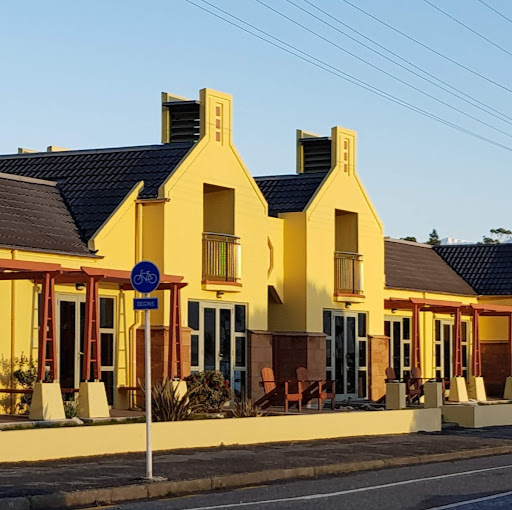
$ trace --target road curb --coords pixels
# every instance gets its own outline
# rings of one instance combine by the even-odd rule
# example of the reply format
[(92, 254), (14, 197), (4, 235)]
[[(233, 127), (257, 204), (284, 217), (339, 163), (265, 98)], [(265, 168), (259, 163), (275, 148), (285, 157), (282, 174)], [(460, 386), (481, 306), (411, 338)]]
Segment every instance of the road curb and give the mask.
[(109, 488), (90, 489), (71, 492), (58, 492), (50, 494), (21, 497), (0, 498), (1, 509), (12, 510), (56, 510), (130, 501), (158, 498), (181, 495), (189, 495), (219, 489), (235, 488), (255, 485), (282, 480), (315, 478), (315, 477), (380, 469), (459, 460), (508, 454), (512, 454), (512, 446), (500, 446), (469, 450), (404, 457), (397, 457), (304, 467), (266, 470), (246, 473), (223, 475), (189, 480), (134, 484)]

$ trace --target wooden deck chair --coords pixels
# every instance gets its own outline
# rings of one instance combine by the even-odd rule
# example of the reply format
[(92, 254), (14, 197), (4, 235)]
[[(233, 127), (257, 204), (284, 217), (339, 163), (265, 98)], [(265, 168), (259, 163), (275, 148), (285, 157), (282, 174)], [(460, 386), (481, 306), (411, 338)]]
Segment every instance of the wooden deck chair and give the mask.
[(324, 400), (331, 400), (331, 409), (335, 410), (335, 383), (331, 380), (314, 380), (309, 378), (308, 373), (308, 369), (304, 367), (298, 367), (296, 371), (298, 381), (303, 383), (303, 398), (302, 403), (306, 404), (310, 401), (316, 399), (318, 400), (318, 410), (322, 410)]
[(423, 394), (423, 387), (420, 368), (416, 367), (413, 367), (410, 372), (409, 376), (405, 378), (407, 403), (410, 404), (417, 400), (419, 402), (420, 398)]
[(442, 390), (443, 400), (445, 399), (446, 391), (446, 381), (442, 378), (421, 378), (421, 370), (417, 367), (413, 367), (411, 370), (410, 376), (406, 378), (406, 390), (408, 402), (411, 403), (413, 399), (417, 396), (418, 402), (420, 397), (424, 394), (424, 382), (429, 381), (442, 383)]
[(290, 402), (297, 402), (298, 413), (302, 411), (302, 383), (299, 381), (275, 381), (273, 370), (267, 367), (261, 370), (262, 383), (265, 393), (262, 397), (255, 402), (255, 404), (263, 409), (265, 409), (273, 405), (281, 405), (284, 401), (284, 406), (285, 412), (288, 412)]
[(395, 382), (400, 382), (398, 378), (396, 378), (394, 369), (391, 367), (387, 367), (385, 370), (385, 374), (386, 376), (385, 381), (386, 383)]

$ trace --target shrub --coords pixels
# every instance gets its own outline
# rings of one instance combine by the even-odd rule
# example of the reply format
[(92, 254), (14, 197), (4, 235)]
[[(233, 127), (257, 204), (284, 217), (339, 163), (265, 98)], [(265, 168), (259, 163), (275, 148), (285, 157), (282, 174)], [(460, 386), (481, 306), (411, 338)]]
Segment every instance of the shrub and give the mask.
[(77, 401), (69, 400), (71, 401), (64, 401), (64, 406), (65, 416), (68, 420), (76, 416), (78, 411), (77, 406)]
[(255, 417), (259, 417), (263, 415), (263, 413), (260, 408), (260, 407), (254, 404), (253, 401), (245, 396), (240, 397), (235, 397), (235, 405), (233, 411), (234, 418)]
[[(151, 389), (152, 419), (157, 422), (166, 421), (177, 421), (186, 420), (195, 408), (192, 399), (193, 392), (189, 391), (184, 395), (179, 395), (176, 388), (174, 388), (170, 380), (167, 378), (160, 382), (154, 382)], [(146, 393), (144, 387), (141, 388)]]
[(221, 411), (221, 409), (231, 398), (231, 391), (224, 378), (223, 374), (219, 371), (205, 371), (191, 374), (186, 380), (191, 394), (191, 400), (194, 406), (200, 411)]
[[(14, 357), (14, 363), (17, 368), (13, 373), (13, 379), (17, 385), (24, 389), (32, 389), (37, 379), (37, 369), (33, 359), (28, 358), (23, 352), (20, 357)], [(30, 394), (23, 394), (16, 405), (17, 412), (21, 414), (28, 414), (28, 409), (30, 405), (32, 397)]]

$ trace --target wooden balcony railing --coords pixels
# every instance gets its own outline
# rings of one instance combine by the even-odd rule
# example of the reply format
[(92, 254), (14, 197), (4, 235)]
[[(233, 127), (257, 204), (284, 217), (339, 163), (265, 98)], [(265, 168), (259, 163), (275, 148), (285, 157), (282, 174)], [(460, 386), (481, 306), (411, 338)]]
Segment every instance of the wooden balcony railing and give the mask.
[(203, 233), (203, 268), (202, 275), (203, 281), (210, 282), (220, 282), (239, 283), (241, 276), (241, 247), (239, 238), (228, 234), (208, 233)]
[(336, 251), (334, 256), (335, 270), (335, 294), (340, 295), (363, 295), (363, 266), (362, 255), (354, 253)]

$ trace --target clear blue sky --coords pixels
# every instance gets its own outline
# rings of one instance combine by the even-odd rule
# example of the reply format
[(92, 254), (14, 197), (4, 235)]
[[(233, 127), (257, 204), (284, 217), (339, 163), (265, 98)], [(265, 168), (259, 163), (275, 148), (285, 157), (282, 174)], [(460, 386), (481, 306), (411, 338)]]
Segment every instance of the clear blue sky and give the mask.
[[(386, 234), (395, 237), (414, 235), (423, 241), (434, 226), (441, 235), (478, 241), (492, 227), (511, 227), (512, 152), (486, 144), (400, 107), (299, 60), (244, 33), (183, 1), (90, 0), (86, 2), (22, 0), (0, 4), (0, 153), (13, 153), (20, 146), (43, 150), (50, 144), (81, 148), (147, 144), (160, 142), (160, 91), (166, 91), (196, 99), (199, 88), (212, 87), (234, 95), (234, 140), (252, 175), (291, 173), (295, 168), (295, 128), (300, 128), (326, 135), (334, 124), (358, 130), (358, 171), (384, 223)], [(430, 7), (422, 0), (352, 0), (360, 7), (466, 65), (512, 89), (512, 56), (488, 44)], [(274, 14), (253, 0), (208, 0), (218, 6), (299, 47), (338, 68), (467, 129), (512, 147), (512, 138), (481, 125), (392, 80)], [(431, 54), (359, 13), (341, 0), (311, 0), (341, 20), (479, 100), (512, 117), (512, 94), (476, 77)], [(284, 0), (264, 0), (330, 40), (449, 103), (511, 134), (512, 126), (483, 113), (394, 66), (294, 8)], [(512, 53), (512, 25), (476, 0), (431, 0)], [(512, 3), (506, 0), (485, 1), (512, 19)], [(311, 10), (302, 0), (293, 0)]]

